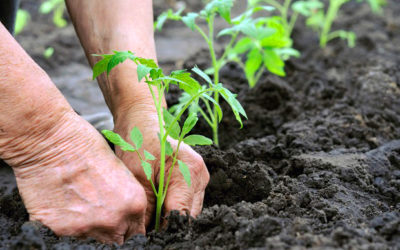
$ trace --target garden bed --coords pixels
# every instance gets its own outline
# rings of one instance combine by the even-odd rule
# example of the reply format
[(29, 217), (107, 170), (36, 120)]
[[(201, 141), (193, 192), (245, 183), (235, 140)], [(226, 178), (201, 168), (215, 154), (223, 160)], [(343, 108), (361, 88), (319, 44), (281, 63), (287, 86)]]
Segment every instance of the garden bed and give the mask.
[[(203, 213), (194, 221), (176, 214), (170, 216), (168, 230), (160, 233), (150, 232), (145, 236), (136, 236), (120, 248), (125, 249), (205, 249), (247, 249), (252, 247), (265, 249), (316, 248), (373, 249), (400, 249), (400, 15), (400, 5), (393, 0), (385, 7), (385, 16), (372, 15), (367, 5), (348, 4), (336, 26), (355, 31), (358, 37), (356, 48), (348, 48), (343, 41), (335, 40), (325, 49), (319, 48), (316, 35), (299, 24), (294, 31), (294, 47), (302, 52), (301, 58), (288, 61), (286, 68), (287, 77), (282, 78), (265, 73), (259, 83), (253, 89), (249, 89), (243, 73), (233, 63), (223, 67), (220, 81), (237, 94), (249, 117), (241, 131), (232, 115), (226, 111), (220, 130), (221, 148), (209, 147), (195, 148), (203, 157), (212, 177), (206, 192)], [(28, 221), (28, 217), (18, 193), (11, 170), (7, 167), (0, 167), (0, 248), (31, 249), (41, 249), (45, 247), (59, 249), (81, 248), (86, 249), (98, 248), (105, 249), (117, 247), (102, 245), (93, 241), (81, 241), (67, 237), (59, 238), (46, 228)], [(69, 40), (56, 44), (61, 52), (52, 62), (47, 61), (27, 45), (27, 51), (51, 73), (71, 62), (84, 63), (83, 54), (71, 32), (64, 34)], [(208, 68), (208, 52), (201, 50), (184, 61), (183, 68), (190, 68), (197, 64), (200, 68)], [(32, 39), (38, 34), (33, 31), (22, 34), (21, 39)], [(168, 98), (169, 105), (175, 103), (178, 95), (174, 91)], [(205, 124), (201, 125), (197, 132), (210, 135), (209, 130)]]

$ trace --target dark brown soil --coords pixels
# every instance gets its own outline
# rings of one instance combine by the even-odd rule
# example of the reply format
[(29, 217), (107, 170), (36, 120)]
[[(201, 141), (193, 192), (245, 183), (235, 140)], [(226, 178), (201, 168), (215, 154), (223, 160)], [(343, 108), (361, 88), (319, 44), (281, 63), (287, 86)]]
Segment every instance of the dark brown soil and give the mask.
[[(150, 232), (145, 236), (136, 236), (124, 245), (120, 249), (300, 249), (308, 248), (321, 249), (400, 249), (400, 15), (400, 5), (394, 0), (390, 0), (383, 16), (372, 15), (367, 6), (354, 3), (348, 5), (335, 27), (354, 30), (358, 36), (357, 48), (348, 49), (343, 41), (334, 41), (325, 49), (320, 49), (315, 34), (300, 25), (294, 31), (295, 47), (302, 52), (302, 58), (288, 61), (287, 69), (288, 77), (282, 78), (266, 74), (254, 89), (248, 88), (242, 72), (233, 63), (222, 70), (222, 82), (236, 92), (248, 115), (249, 119), (241, 131), (227, 108), (220, 130), (221, 149), (210, 147), (195, 148), (203, 157), (211, 174), (211, 180), (207, 189), (203, 213), (194, 221), (176, 214), (170, 216), (168, 229), (161, 233)], [(119, 247), (102, 245), (92, 241), (81, 241), (69, 238), (58, 238), (49, 230), (37, 224), (30, 222), (15, 185), (11, 169), (3, 166), (0, 170), (0, 249), (113, 249)], [(208, 67), (208, 54), (201, 50), (197, 55), (185, 61), (185, 67), (189, 68), (196, 64), (203, 68)], [(203, 133), (210, 133), (204, 123), (198, 130)], [(60, 47), (64, 49), (79, 50), (75, 41), (73, 46)], [(176, 92), (168, 98), (170, 104), (176, 101)]]

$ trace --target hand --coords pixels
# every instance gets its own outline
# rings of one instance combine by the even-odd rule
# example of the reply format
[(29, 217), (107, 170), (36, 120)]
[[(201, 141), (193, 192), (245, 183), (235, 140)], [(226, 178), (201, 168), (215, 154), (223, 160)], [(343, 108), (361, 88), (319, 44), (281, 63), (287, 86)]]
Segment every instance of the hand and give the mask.
[[(172, 210), (178, 210), (182, 213), (187, 213), (194, 217), (200, 214), (202, 208), (205, 190), (209, 180), (209, 174), (202, 157), (186, 144), (181, 143), (178, 155), (178, 159), (184, 162), (189, 166), (192, 184), (189, 188), (184, 179), (177, 166), (174, 167), (171, 178), (164, 205), (164, 214), (168, 214)], [(144, 139), (143, 148), (151, 153), (159, 159), (160, 145), (157, 134), (159, 131), (157, 115), (154, 108), (150, 105), (137, 105), (124, 110), (123, 115), (117, 116), (115, 124), (115, 131), (122, 136), (125, 140), (130, 141), (129, 136), (133, 127), (137, 126), (143, 134)], [(116, 154), (132, 172), (137, 179), (143, 186), (147, 196), (146, 225), (148, 225), (155, 211), (156, 203), (156, 198), (150, 183), (147, 179), (136, 154), (129, 152), (125, 152), (116, 147)], [(152, 179), (157, 188), (159, 176), (159, 162), (154, 161), (153, 168), (153, 175)], [(172, 157), (166, 159), (166, 173), (168, 173), (172, 163)], [(177, 141), (171, 139), (170, 142), (174, 149), (177, 145)]]
[(27, 146), (31, 148), (27, 155), (19, 154), (24, 151), (13, 152), (21, 157), (10, 158), (9, 162), (13, 167), (21, 196), (30, 215), (30, 220), (39, 221), (50, 228), (58, 235), (85, 237), (91, 237), (106, 243), (116, 242), (121, 244), (132, 235), (139, 233), (145, 234), (144, 218), (147, 200), (142, 186), (109, 148), (106, 142), (94, 128), (76, 114), (70, 113), (63, 116), (59, 123), (55, 125), (48, 126), (49, 129), (35, 129), (38, 133), (21, 141), (20, 146)]

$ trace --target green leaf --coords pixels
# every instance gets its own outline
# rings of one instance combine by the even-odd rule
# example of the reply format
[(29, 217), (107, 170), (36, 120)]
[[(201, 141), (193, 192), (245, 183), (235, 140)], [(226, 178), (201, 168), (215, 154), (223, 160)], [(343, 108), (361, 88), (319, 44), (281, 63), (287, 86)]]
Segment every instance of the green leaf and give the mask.
[(137, 70), (138, 80), (139, 82), (149, 74), (152, 69), (153, 68), (150, 68), (142, 64), (140, 64), (137, 66)]
[(187, 144), (191, 146), (202, 145), (212, 145), (212, 140), (208, 138), (201, 135), (190, 135), (186, 137), (185, 137), (183, 141)]
[(158, 66), (154, 60), (152, 59), (150, 59), (142, 58), (139, 57), (135, 59), (141, 64), (146, 66), (150, 68), (158, 68)]
[(271, 72), (279, 76), (285, 76), (286, 74), (284, 70), (284, 66), (285, 64), (284, 62), (274, 50), (270, 49), (266, 49), (265, 51), (264, 49), (264, 54), (263, 58), (265, 67)]
[(179, 96), (178, 103), (172, 106), (169, 110), (172, 113), (176, 115), (177, 115), (181, 112), (183, 108), (191, 99), (191, 95), (190, 95), (184, 91), (180, 97)]
[(175, 118), (167, 109), (163, 108), (163, 117), (165, 125), (165, 129), (168, 130), (170, 130), (169, 133), (170, 136), (174, 139), (178, 140), (180, 135), (181, 129), (178, 122), (176, 122), (173, 124), (172, 124), (175, 119)]
[(191, 178), (190, 171), (188, 167), (185, 163), (180, 160), (178, 160), (179, 169), (184, 178), (185, 181), (190, 188), (191, 185)]
[(197, 114), (195, 113), (190, 113), (188, 117), (185, 121), (182, 130), (182, 136), (184, 136), (190, 132), (196, 124), (198, 120)]
[(67, 21), (63, 18), (65, 7), (64, 3), (62, 1), (61, 5), (57, 6), (58, 7), (54, 10), (53, 17), (53, 22), (58, 28), (62, 28), (68, 25)]
[(149, 152), (145, 150), (144, 151), (145, 159), (148, 160), (155, 160), (156, 159), (154, 155), (153, 155)]
[(47, 14), (51, 12), (53, 9), (55, 7), (53, 2), (51, 1), (46, 1), (42, 3), (39, 8), (39, 13), (43, 14)]
[(241, 115), (247, 119), (247, 117), (246, 113), (243, 108), (239, 102), (236, 98), (236, 96), (227, 89), (222, 86), (218, 86), (220, 87), (219, 92), (222, 96), (228, 103), (231, 107), (237, 121), (240, 123), (241, 127), (243, 127), (243, 124), (240, 115)]
[[(163, 26), (168, 18), (168, 12), (164, 12), (160, 14), (157, 19), (155, 23), (154, 22), (154, 27), (156, 30), (161, 31)], [(168, 11), (170, 11), (169, 9)]]
[(16, 21), (15, 23), (14, 30), (16, 35), (20, 33), (24, 29), (28, 22), (30, 18), (30, 16), (29, 12), (21, 9), (18, 9), (16, 17)]
[(204, 79), (208, 83), (211, 85), (213, 85), (211, 78), (203, 71), (199, 68), (196, 65), (193, 69), (192, 67), (192, 71), (194, 72)]
[(262, 55), (259, 50), (255, 47), (247, 54), (247, 59), (245, 63), (245, 73), (251, 87), (252, 87), (255, 85), (255, 81), (254, 76), (255, 74), (259, 69), (262, 64), (263, 59), (262, 56)]
[(182, 17), (182, 20), (185, 24), (187, 26), (193, 31), (195, 30), (195, 21), (198, 16), (198, 14), (196, 13), (188, 13), (186, 16)]
[(171, 156), (173, 155), (173, 149), (169, 141), (166, 141), (165, 150), (166, 155)]
[(142, 147), (143, 141), (143, 136), (138, 127), (135, 126), (132, 130), (130, 136), (131, 139), (134, 144), (135, 144), (136, 148), (136, 149), (140, 149)]
[(237, 42), (233, 48), (233, 51), (238, 54), (241, 54), (251, 49), (254, 45), (253, 46), (253, 41), (248, 37), (244, 37)]
[(201, 96), (204, 98), (205, 98), (213, 103), (215, 108), (216, 108), (217, 113), (218, 117), (218, 121), (221, 122), (223, 115), (222, 110), (218, 102), (215, 102), (217, 101), (206, 93), (205, 93)]
[(213, 0), (207, 4), (204, 10), (205, 10), (206, 15), (209, 17), (215, 13), (219, 13), (229, 24), (231, 21), (230, 17), (231, 9), (233, 6), (233, 0)]
[(118, 146), (124, 151), (128, 151), (133, 152), (137, 150), (130, 144), (123, 139), (120, 135), (109, 130), (102, 130), (102, 134), (112, 143), (117, 146)]
[(311, 0), (307, 1), (298, 1), (293, 3), (292, 6), (293, 11), (297, 12), (307, 17), (311, 16), (314, 11), (323, 8), (323, 3), (317, 0)]
[(53, 47), (49, 47), (44, 51), (43, 56), (47, 59), (49, 59), (54, 53), (54, 49)]
[[(95, 64), (93, 68), (93, 75), (92, 79), (94, 80), (95, 79), (104, 72), (106, 72), (108, 64), (111, 59), (113, 55), (109, 55), (105, 54), (106, 55), (99, 55), (101, 56), (104, 58), (102, 59)], [(94, 56), (98, 56), (98, 55), (94, 55)]]
[(152, 174), (152, 167), (150, 163), (145, 161), (141, 161), (141, 166), (142, 166), (146, 176), (147, 180), (151, 180)]
[(193, 78), (191, 77), (189, 72), (183, 71), (174, 71), (176, 72), (172, 72), (170, 77), (168, 78), (174, 83), (176, 82), (181, 89), (188, 93), (192, 95), (196, 94), (201, 89), (201, 85)]
[(321, 10), (317, 11), (319, 12), (314, 13), (309, 17), (306, 20), (306, 25), (310, 27), (315, 30), (318, 30), (323, 27), (325, 16), (324, 17), (324, 12)]
[(113, 56), (111, 58), (107, 66), (107, 74), (109, 74), (111, 70), (112, 69), (119, 64), (124, 62), (124, 61), (128, 59), (135, 60), (136, 58), (132, 52), (128, 51), (115, 51)]

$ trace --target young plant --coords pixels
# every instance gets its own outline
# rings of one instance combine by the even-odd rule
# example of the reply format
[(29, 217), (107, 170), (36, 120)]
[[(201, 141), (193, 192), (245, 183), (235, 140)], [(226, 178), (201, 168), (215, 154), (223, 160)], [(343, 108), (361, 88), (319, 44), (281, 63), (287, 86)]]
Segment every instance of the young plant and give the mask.
[[(296, 23), (300, 13), (309, 12), (311, 8), (313, 10), (315, 3), (318, 7), (321, 3), (317, 1), (297, 1), (293, 3), (293, 0), (284, 0), (282, 3), (278, 0), (248, 0), (252, 5), (256, 5), (261, 3), (265, 3), (273, 7), (279, 12), (279, 16), (283, 27), (286, 32), (286, 35), (289, 39), (291, 36), (291, 34)], [(291, 8), (293, 13), (289, 16)]]
[[(284, 67), (284, 60), (293, 55), (297, 56), (298, 52), (291, 48), (292, 41), (286, 37), (286, 32), (280, 23), (276, 18), (252, 18), (253, 14), (260, 11), (270, 11), (275, 8), (268, 6), (249, 5), (246, 11), (234, 19), (231, 19), (231, 10), (233, 6), (233, 0), (212, 0), (206, 5), (204, 9), (197, 13), (189, 13), (182, 16), (182, 9), (174, 13), (171, 9), (160, 15), (155, 25), (156, 29), (161, 30), (167, 19), (181, 21), (193, 31), (198, 32), (206, 42), (208, 46), (211, 59), (211, 68), (205, 71), (213, 76), (213, 85), (218, 84), (220, 79), (220, 69), (229, 62), (236, 62), (244, 71), (250, 87), (254, 87), (266, 68), (271, 72), (281, 76), (285, 76)], [(206, 110), (204, 110), (199, 107), (193, 109), (198, 110), (212, 129), (214, 143), (218, 146), (218, 118), (219, 102), (219, 93), (215, 91), (214, 98), (217, 104), (205, 101)], [(215, 48), (214, 39), (221, 36), (230, 36), (230, 41), (227, 45), (222, 55), (218, 57)], [(230, 27), (222, 30), (217, 33), (214, 28), (215, 19), (218, 15), (224, 19)], [(207, 28), (204, 29), (197, 24), (200, 19), (207, 23)], [(182, 96), (178, 105), (173, 109), (178, 109), (188, 97)], [(242, 62), (243, 55), (246, 55), (246, 61)]]
[[(320, 37), (320, 45), (322, 48), (326, 47), (327, 43), (332, 40), (336, 38), (346, 39), (349, 47), (354, 47), (355, 45), (356, 36), (354, 32), (342, 30), (331, 31), (332, 24), (338, 15), (340, 8), (346, 3), (351, 0), (330, 0), (329, 5), (326, 11), (324, 9), (324, 5), (321, 1), (317, 0), (310, 0), (305, 2), (299, 1), (298, 9), (300, 13), (307, 17), (306, 24), (318, 32)], [(369, 3), (373, 12), (377, 13), (381, 13), (382, 11), (381, 7), (385, 2), (381, 0), (368, 0), (368, 4)], [(301, 9), (302, 5), (301, 3), (307, 3), (313, 7), (310, 11)], [(358, 0), (359, 3), (363, 0)]]
[[(156, 157), (146, 150), (142, 151), (143, 141), (143, 136), (138, 128), (134, 127), (131, 132), (130, 137), (133, 144), (123, 139), (120, 135), (108, 130), (101, 131), (108, 140), (123, 150), (136, 153), (141, 161), (141, 165), (146, 176), (152, 187), (157, 200), (156, 205), (156, 220), (155, 229), (159, 230), (162, 209), (174, 167), (177, 163), (185, 181), (190, 187), (191, 183), (190, 172), (188, 166), (183, 162), (177, 159), (180, 146), (182, 142), (192, 146), (199, 145), (208, 145), (213, 144), (211, 140), (201, 135), (188, 135), (198, 121), (197, 112), (189, 112), (187, 117), (182, 126), (179, 123), (184, 113), (193, 105), (197, 106), (200, 101), (211, 102), (215, 104), (219, 121), (222, 117), (222, 112), (217, 101), (213, 99), (212, 94), (217, 93), (224, 97), (230, 105), (235, 113), (245, 115), (243, 109), (232, 93), (221, 85), (212, 83), (208, 76), (196, 66), (193, 71), (208, 82), (209, 86), (201, 86), (200, 83), (191, 77), (190, 73), (184, 70), (174, 71), (169, 75), (165, 75), (163, 71), (157, 65), (154, 60), (138, 57), (129, 51), (123, 51), (119, 52), (115, 51), (114, 54), (99, 55), (103, 58), (93, 67), (93, 78), (95, 78), (104, 72), (108, 75), (113, 68), (126, 60), (132, 60), (137, 66), (137, 73), (139, 82), (143, 81), (147, 84), (157, 111), (158, 119), (159, 132), (158, 136), (160, 144), (159, 159), (159, 180), (152, 180), (152, 162), (155, 163)], [(188, 98), (180, 108), (176, 116), (163, 108), (163, 99), (166, 91), (168, 91), (170, 84), (175, 84), (183, 91)], [(166, 170), (166, 164), (167, 158), (172, 159), (172, 164), (167, 174)], [(169, 138), (175, 139), (177, 143), (175, 151), (172, 147)], [(237, 119), (241, 124), (241, 118), (238, 114)]]
[(17, 11), (15, 25), (14, 29), (15, 35), (19, 35), (17, 34), (21, 33), (28, 23), (30, 19), (30, 15), (28, 11), (22, 9), (18, 9)]
[(39, 9), (40, 14), (48, 14), (52, 12), (53, 12), (53, 22), (58, 28), (62, 28), (66, 26), (68, 22), (64, 19), (63, 15), (66, 8), (65, 5), (64, 0), (46, 0), (46, 1), (42, 3)]

